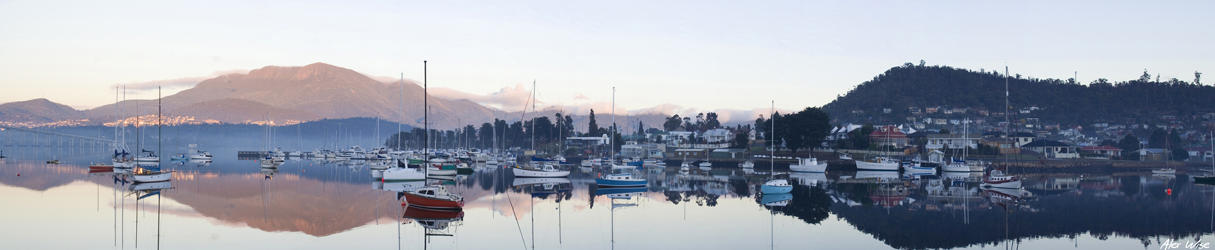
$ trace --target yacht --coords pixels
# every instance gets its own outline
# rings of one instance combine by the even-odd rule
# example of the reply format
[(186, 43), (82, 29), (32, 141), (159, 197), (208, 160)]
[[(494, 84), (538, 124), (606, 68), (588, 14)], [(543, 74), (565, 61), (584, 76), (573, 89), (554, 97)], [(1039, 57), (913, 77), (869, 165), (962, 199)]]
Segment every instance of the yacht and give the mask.
[(754, 162), (750, 161), (752, 160), (747, 160), (745, 161), (740, 163), (739, 166), (742, 169), (753, 169), (754, 167)]
[(825, 172), (827, 166), (827, 162), (823, 161), (823, 162), (818, 161), (815, 157), (803, 158), (798, 157), (796, 164), (791, 164), (789, 167), (791, 171), (796, 172)]
[(629, 173), (618, 172), (618, 173), (609, 174), (595, 179), (597, 185), (601, 187), (642, 187), (647, 185), (648, 181), (645, 179), (637, 177)]
[(464, 204), (462, 196), (448, 192), (444, 186), (438, 185), (432, 185), (404, 192), (404, 196), (409, 206), (428, 209), (451, 210), (461, 210)]
[(1021, 181), (1018, 176), (1008, 175), (1004, 174), (1001, 170), (992, 170), (988, 175), (983, 181), (983, 186), (991, 188), (1001, 188), (1016, 189), (1022, 187)]
[(524, 177), (543, 178), (566, 177), (570, 175), (570, 171), (556, 169), (552, 163), (540, 163), (539, 166), (527, 168), (517, 166), (511, 169), (515, 177)]
[(858, 170), (866, 170), (889, 171), (897, 171), (899, 168), (899, 162), (889, 158), (885, 157), (875, 157), (870, 161), (856, 160), (856, 166)]
[(1158, 169), (1154, 169), (1152, 170), (1152, 174), (1163, 175), (1171, 175), (1176, 174), (1176, 169), (1172, 168), (1160, 168)]

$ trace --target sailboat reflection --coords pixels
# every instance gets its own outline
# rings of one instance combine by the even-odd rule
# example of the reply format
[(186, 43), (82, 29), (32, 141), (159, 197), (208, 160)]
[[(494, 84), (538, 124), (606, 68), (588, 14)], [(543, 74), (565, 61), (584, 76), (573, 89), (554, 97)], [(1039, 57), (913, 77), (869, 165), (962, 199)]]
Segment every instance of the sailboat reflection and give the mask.
[(138, 249), (139, 241), (139, 214), (141, 210), (140, 201), (156, 196), (156, 246), (158, 250), (160, 246), (160, 238), (161, 196), (162, 192), (166, 190), (172, 189), (172, 182), (164, 181), (166, 182), (136, 182), (128, 187), (128, 196), (135, 196), (135, 226), (134, 245)]
[(423, 247), (427, 248), (430, 242), (431, 237), (447, 237), (454, 236), (458, 227), (462, 222), (464, 214), (462, 210), (436, 210), (410, 206), (402, 206), (405, 210), (402, 218), (410, 219), (422, 227), (424, 236)]

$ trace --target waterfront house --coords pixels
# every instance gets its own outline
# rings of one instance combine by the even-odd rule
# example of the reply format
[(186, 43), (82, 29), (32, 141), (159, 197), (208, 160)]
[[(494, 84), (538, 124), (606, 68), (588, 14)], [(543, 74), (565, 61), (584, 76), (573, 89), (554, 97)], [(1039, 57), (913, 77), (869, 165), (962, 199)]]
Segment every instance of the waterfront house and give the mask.
[(1085, 158), (1106, 159), (1115, 159), (1121, 157), (1121, 149), (1116, 147), (1110, 146), (1087, 146), (1079, 148), (1081, 153)]
[(871, 143), (879, 147), (886, 146), (891, 146), (897, 148), (901, 148), (907, 146), (909, 141), (907, 134), (901, 131), (898, 127), (891, 125), (877, 127), (869, 136)]
[(1062, 142), (1051, 140), (1041, 139), (1043, 140), (1036, 140), (1021, 147), (1028, 150), (1042, 154), (1045, 158), (1054, 159), (1074, 159), (1079, 158), (1079, 153), (1076, 146), (1069, 145)]

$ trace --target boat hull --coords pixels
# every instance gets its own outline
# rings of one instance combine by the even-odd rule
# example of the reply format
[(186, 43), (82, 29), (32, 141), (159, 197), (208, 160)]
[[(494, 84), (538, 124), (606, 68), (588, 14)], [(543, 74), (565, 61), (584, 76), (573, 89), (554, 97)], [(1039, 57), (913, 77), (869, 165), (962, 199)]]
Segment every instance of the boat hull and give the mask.
[(782, 186), (762, 185), (761, 188), (761, 193), (766, 194), (778, 194), (789, 193), (791, 192), (793, 187), (790, 185)]
[(1001, 181), (991, 181), (985, 180), (983, 186), (986, 187), (993, 188), (1016, 189), (1022, 187), (1021, 182), (1018, 178), (1017, 180)]
[(641, 187), (647, 185), (647, 181), (643, 179), (641, 180), (611, 180), (607, 179), (597, 178), (595, 181), (598, 186), (609, 187)]
[(789, 166), (790, 170), (796, 172), (825, 172), (827, 165), (826, 163), (818, 163), (820, 164), (807, 165), (797, 164), (793, 164)]
[(462, 201), (458, 201), (439, 199), (432, 198), (414, 194), (407, 191), (404, 196), (409, 206), (429, 209), (452, 210), (458, 210), (462, 209), (463, 203)]
[(870, 162), (857, 160), (855, 163), (858, 170), (864, 170), (887, 171), (897, 171), (899, 167), (898, 163), (890, 162)]
[(946, 164), (942, 166), (942, 172), (983, 172), (983, 169), (981, 167), (966, 165), (968, 164)]
[(138, 183), (161, 182), (169, 181), (173, 175), (170, 173), (156, 173), (158, 174), (140, 175), (133, 175), (134, 182)]

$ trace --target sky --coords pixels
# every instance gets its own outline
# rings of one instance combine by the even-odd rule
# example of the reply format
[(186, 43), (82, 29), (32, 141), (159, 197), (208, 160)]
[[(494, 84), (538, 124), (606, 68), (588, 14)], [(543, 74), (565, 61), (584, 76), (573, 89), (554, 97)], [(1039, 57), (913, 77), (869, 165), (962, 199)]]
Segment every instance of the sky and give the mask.
[[(623, 109), (642, 109), (670, 104), (695, 109), (766, 109), (772, 100), (779, 109), (793, 110), (822, 105), (889, 68), (909, 62), (989, 70), (1008, 66), (1013, 73), (1042, 78), (1070, 78), (1075, 74), (1084, 83), (1100, 78), (1125, 80), (1137, 78), (1145, 69), (1166, 79), (1193, 80), (1194, 71), (1215, 73), (1215, 1), (929, 1), (426, 1), (78, 1), (0, 1), (0, 103), (43, 97), (78, 108), (89, 108), (113, 102), (113, 86), (120, 83), (140, 86), (167, 85), (167, 95), (208, 77), (270, 66), (300, 66), (318, 62), (349, 68), (374, 77), (421, 79), (423, 60), (429, 60), (430, 85), (480, 96), (527, 88), (534, 79), (541, 103), (563, 105), (610, 102), (612, 86), (616, 87), (616, 105)], [(155, 92), (142, 92), (132, 97), (155, 98)]]

